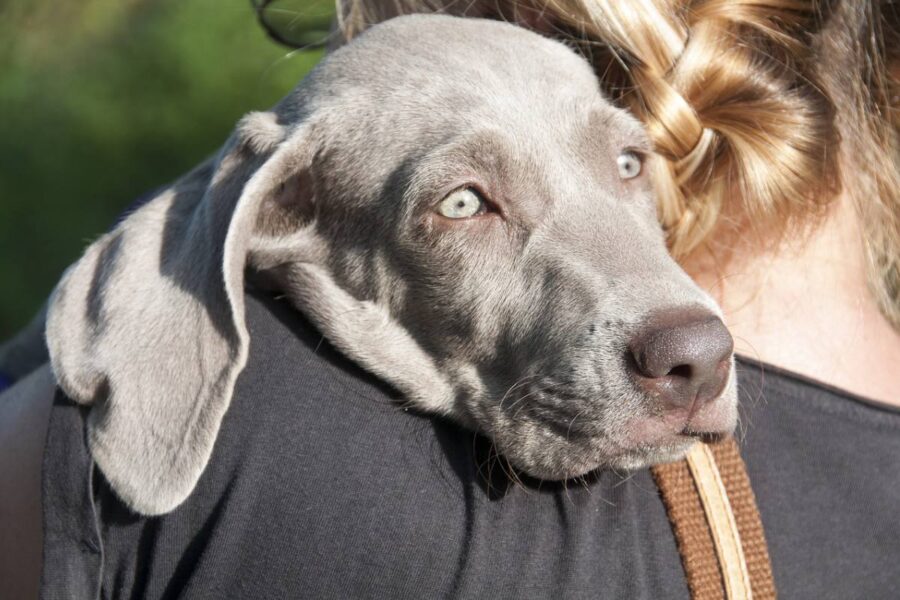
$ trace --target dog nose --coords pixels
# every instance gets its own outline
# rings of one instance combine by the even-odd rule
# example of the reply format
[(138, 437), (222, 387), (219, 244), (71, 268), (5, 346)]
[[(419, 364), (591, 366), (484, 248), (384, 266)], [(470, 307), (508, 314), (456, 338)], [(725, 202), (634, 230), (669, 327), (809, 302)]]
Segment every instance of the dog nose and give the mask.
[(716, 316), (705, 311), (675, 309), (655, 314), (634, 337), (628, 347), (631, 357), (631, 376), (638, 386), (650, 396), (657, 399), (667, 408), (689, 409), (692, 413), (720, 395), (728, 381), (733, 345), (733, 339), (722, 321)]

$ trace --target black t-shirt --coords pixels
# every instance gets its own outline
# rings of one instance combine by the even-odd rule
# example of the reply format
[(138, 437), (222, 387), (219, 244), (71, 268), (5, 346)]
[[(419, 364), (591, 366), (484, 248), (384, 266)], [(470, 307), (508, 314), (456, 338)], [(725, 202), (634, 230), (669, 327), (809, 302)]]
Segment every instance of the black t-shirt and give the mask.
[[(631, 473), (604, 472), (568, 485), (511, 481), (487, 441), (448, 422), (401, 409), (396, 394), (331, 349), (301, 316), (281, 302), (263, 296), (247, 295), (247, 318), (251, 339), (249, 363), (239, 379), (208, 466), (192, 496), (172, 513), (151, 519), (134, 515), (116, 498), (91, 464), (84, 440), (84, 410), (58, 394), (52, 412), (44, 465), (45, 557), (42, 597), (163, 598), (689, 598), (683, 569), (658, 491), (647, 469)], [(739, 364), (743, 412), (741, 442), (767, 534), (777, 586), (782, 598), (900, 598), (900, 412), (744, 359)]]

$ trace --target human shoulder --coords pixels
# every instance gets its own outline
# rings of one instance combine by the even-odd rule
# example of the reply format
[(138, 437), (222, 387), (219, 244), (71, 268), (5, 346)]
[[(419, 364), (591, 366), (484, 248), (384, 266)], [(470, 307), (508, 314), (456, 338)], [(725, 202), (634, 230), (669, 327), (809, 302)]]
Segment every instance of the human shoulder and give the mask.
[(56, 388), (55, 381), (48, 364), (36, 370), (0, 395), (0, 488), (3, 492), (0, 496), (0, 557), (0, 597), (36, 597), (41, 565), (42, 533), (41, 520), (41, 464), (48, 419)]

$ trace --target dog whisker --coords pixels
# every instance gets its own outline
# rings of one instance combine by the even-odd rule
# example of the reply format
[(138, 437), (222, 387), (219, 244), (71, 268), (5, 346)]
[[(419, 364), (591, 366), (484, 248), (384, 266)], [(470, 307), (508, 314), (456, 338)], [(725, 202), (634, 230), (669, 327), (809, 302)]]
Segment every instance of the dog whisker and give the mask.
[(567, 429), (566, 436), (566, 442), (569, 443), (569, 440), (572, 426), (577, 418), (584, 413), (587, 409), (585, 408), (575, 414), (570, 421)]
[[(520, 397), (514, 402), (509, 406), (507, 410), (511, 410), (518, 405), (523, 401), (528, 398), (541, 393), (557, 388), (561, 385), (557, 383), (550, 383), (546, 385), (539, 387)], [(514, 420), (518, 412), (512, 416)]]
[(498, 407), (501, 411), (503, 408), (503, 403), (512, 391), (518, 387), (525, 384), (527, 381), (532, 380), (538, 377), (537, 375), (526, 375), (518, 380), (511, 386), (507, 390), (501, 398)]

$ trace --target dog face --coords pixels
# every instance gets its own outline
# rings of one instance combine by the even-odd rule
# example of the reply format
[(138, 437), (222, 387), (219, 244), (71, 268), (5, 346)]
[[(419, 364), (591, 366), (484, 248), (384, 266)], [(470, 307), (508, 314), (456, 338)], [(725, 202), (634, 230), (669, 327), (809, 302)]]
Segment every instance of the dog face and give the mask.
[[(394, 386), (418, 409), (447, 416), (490, 436), (511, 462), (537, 478), (569, 478), (603, 466), (634, 467), (678, 457), (698, 434), (728, 432), (736, 416), (730, 340), (711, 300), (697, 288), (666, 253), (648, 175), (652, 160), (647, 139), (637, 121), (604, 99), (590, 66), (565, 46), (504, 23), (433, 15), (404, 17), (379, 25), (325, 59), (297, 89), (270, 112), (248, 115), (215, 161), (188, 176), (92, 246), (61, 282), (50, 305), (47, 336), (59, 384), (76, 400), (93, 405), (90, 440), (93, 456), (114, 488), (137, 512), (167, 512), (188, 494), (201, 473), (246, 354), (242, 293), (245, 270), (283, 293), (344, 353)], [(120, 356), (129, 339), (141, 340), (126, 362)], [(133, 353), (147, 356), (136, 369)]]

